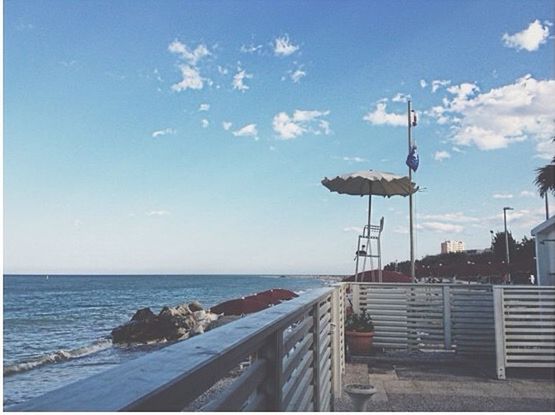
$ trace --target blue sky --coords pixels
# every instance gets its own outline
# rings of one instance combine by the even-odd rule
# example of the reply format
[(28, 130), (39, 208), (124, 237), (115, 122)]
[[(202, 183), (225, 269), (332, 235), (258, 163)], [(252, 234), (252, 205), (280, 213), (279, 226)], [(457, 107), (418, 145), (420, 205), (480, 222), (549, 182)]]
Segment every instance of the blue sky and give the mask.
[[(421, 164), (414, 178), (425, 191), (416, 195), (416, 257), (438, 253), (443, 239), (463, 240), (468, 248), (484, 248), (490, 244), (489, 229), (502, 230), (502, 207), (513, 206), (508, 222), (515, 237), (520, 238), (544, 218), (544, 203), (533, 186), (534, 169), (548, 162), (555, 152), (549, 138), (554, 133), (555, 95), (552, 3), (548, 1), (393, 1), (173, 2), (135, 1), (5, 1), (4, 6), (4, 270), (12, 273), (352, 273), (357, 231), (366, 221), (366, 200), (328, 192), (320, 183), (320, 179), (367, 168), (407, 175), (406, 97), (411, 96), (420, 121), (414, 132)], [(384, 215), (383, 262), (408, 259), (408, 198), (374, 199), (374, 221)]]

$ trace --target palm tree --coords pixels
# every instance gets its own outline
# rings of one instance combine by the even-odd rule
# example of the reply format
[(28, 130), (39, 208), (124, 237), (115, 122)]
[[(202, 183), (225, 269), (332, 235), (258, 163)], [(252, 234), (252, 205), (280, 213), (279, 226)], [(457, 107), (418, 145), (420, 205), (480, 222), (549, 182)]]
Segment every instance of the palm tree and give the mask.
[[(543, 197), (549, 192), (555, 195), (555, 155), (550, 164), (547, 164), (546, 166), (536, 169), (536, 174), (535, 183), (539, 191), (541, 197)], [(555, 144), (555, 137), (553, 141)]]

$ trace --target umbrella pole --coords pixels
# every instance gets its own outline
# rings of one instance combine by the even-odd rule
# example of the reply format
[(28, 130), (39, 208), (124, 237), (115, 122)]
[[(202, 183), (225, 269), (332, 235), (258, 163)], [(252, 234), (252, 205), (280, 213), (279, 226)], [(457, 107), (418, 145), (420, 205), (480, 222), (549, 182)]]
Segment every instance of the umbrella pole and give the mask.
[[(370, 239), (371, 233), (371, 209), (372, 205), (371, 203), (372, 199), (371, 188), (371, 183), (370, 185), (370, 190), (368, 206), (368, 226), (367, 235), (368, 239), (367, 246), (367, 254), (371, 256), (371, 237)], [(373, 264), (372, 257), (370, 257), (371, 262), (370, 278), (373, 283)]]

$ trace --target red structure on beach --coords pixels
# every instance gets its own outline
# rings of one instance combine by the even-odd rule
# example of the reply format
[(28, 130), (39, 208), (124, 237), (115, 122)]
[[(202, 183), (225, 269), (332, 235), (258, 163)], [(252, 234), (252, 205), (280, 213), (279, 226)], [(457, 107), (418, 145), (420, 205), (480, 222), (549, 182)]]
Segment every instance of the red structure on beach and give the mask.
[(234, 299), (223, 302), (211, 308), (210, 311), (217, 314), (222, 314), (227, 316), (232, 315), (241, 315), (248, 314), (260, 311), (269, 307), (280, 303), (284, 300), (288, 300), (298, 296), (297, 294), (292, 291), (284, 289), (272, 289), (238, 299)]

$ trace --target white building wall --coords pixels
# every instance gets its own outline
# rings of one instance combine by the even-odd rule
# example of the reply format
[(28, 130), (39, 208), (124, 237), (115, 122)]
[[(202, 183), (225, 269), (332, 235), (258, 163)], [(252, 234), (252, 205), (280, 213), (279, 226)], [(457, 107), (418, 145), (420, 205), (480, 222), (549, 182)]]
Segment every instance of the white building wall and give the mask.
[(551, 285), (555, 285), (555, 217), (553, 217), (532, 230), (532, 235), (535, 236), (537, 276), (537, 284), (542, 286)]

